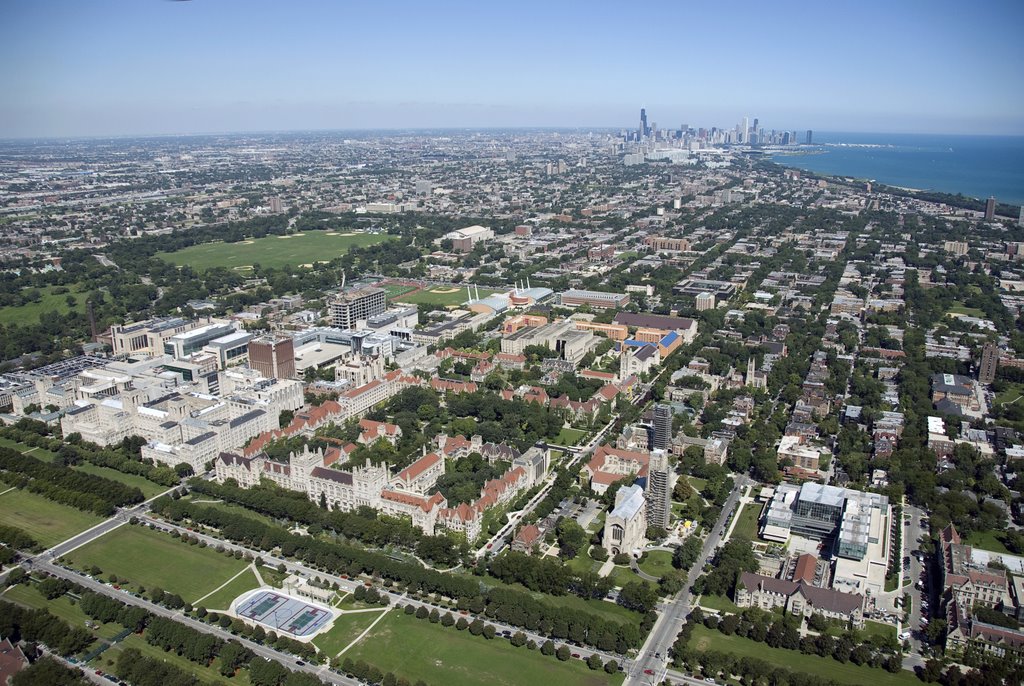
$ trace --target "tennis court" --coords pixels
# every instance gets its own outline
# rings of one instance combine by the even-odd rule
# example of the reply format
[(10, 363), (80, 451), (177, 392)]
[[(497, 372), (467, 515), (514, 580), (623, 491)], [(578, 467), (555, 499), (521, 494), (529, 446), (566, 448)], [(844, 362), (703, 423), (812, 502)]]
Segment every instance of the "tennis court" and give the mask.
[(295, 598), (268, 591), (259, 589), (242, 596), (236, 603), (235, 612), (240, 616), (259, 623), (279, 633), (289, 634), (298, 639), (311, 636), (327, 626), (333, 618), (332, 611)]

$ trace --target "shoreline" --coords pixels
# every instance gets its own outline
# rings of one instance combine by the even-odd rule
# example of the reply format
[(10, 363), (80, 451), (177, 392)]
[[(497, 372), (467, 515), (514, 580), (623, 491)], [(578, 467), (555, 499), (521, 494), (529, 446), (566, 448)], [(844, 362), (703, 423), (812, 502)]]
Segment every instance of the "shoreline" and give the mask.
[[(765, 156), (773, 163), (785, 167), (824, 176), (830, 176), (880, 184), (911, 193), (939, 193), (953, 196), (960, 195), (983, 203), (989, 196), (994, 196), (998, 203), (1006, 205), (1024, 206), (1024, 182), (1019, 190), (1009, 192), (981, 192), (976, 188), (967, 190), (962, 186), (955, 187), (951, 184), (930, 183), (925, 187), (910, 184), (900, 178), (901, 174), (891, 175), (872, 173), (867, 175), (862, 168), (872, 166), (870, 158), (852, 160), (851, 168), (862, 167), (859, 173), (852, 173), (842, 170), (844, 165), (841, 160), (836, 164), (828, 164), (829, 169), (814, 168), (818, 165), (800, 163), (805, 159), (820, 159), (825, 155), (841, 150), (845, 152), (860, 150), (866, 153), (873, 150), (868, 148), (853, 148), (846, 147), (814, 152), (774, 153)], [(922, 165), (921, 172), (911, 168), (912, 176), (927, 176), (927, 165)]]

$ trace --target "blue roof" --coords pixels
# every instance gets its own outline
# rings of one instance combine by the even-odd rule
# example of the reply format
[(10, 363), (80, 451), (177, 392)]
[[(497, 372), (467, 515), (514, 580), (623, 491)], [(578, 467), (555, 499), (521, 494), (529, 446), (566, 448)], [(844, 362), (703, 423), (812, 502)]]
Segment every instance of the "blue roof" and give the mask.
[(679, 335), (675, 331), (671, 331), (665, 336), (660, 340), (660, 345), (664, 346), (668, 346), (675, 342), (675, 340), (679, 338)]
[(647, 342), (643, 341), (639, 341), (635, 339), (626, 339), (622, 341), (623, 346), (637, 347), (641, 347), (648, 346), (654, 344)]

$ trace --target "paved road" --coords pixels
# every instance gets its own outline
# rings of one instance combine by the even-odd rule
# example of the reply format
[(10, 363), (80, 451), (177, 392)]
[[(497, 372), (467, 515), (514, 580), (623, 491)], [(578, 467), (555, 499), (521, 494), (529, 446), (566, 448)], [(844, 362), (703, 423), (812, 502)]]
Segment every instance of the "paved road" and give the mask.
[(135, 596), (123, 590), (118, 590), (84, 575), (49, 562), (39, 562), (34, 567), (49, 574), (66, 579), (98, 593), (111, 597), (128, 604), (141, 607), (155, 615), (172, 619), (196, 629), (223, 639), (237, 641), (261, 657), (278, 662), (292, 670), (310, 673), (333, 684), (348, 686), (358, 686), (358, 681), (331, 671), (325, 665), (313, 664), (298, 665), (296, 657), (232, 634), (228, 631), (216, 625), (211, 625), (188, 616), (179, 610), (172, 610)]
[[(635, 686), (641, 684), (660, 683), (668, 670), (669, 652), (690, 610), (690, 593), (692, 585), (701, 574), (706, 563), (712, 556), (724, 537), (726, 523), (730, 515), (736, 508), (741, 495), (751, 481), (746, 476), (736, 475), (734, 487), (724, 505), (720, 517), (705, 540), (701, 555), (690, 570), (684, 587), (660, 615), (641, 651), (627, 675), (626, 686)], [(646, 674), (648, 670), (653, 674)]]
[[(921, 628), (922, 600), (926, 598), (932, 578), (928, 578), (929, 585), (923, 590), (917, 588), (916, 584), (922, 577), (924, 567), (913, 553), (919, 549), (919, 538), (928, 535), (928, 531), (920, 525), (920, 518), (925, 514), (923, 510), (910, 505), (904, 505), (904, 520), (911, 520), (903, 528), (903, 555), (911, 557), (908, 571), (905, 567), (903, 573), (909, 576), (913, 585), (907, 587), (903, 590), (911, 596), (910, 616), (904, 629), (911, 631), (911, 651), (903, 657), (903, 669), (913, 670), (917, 666), (924, 666), (925, 660), (921, 655), (921, 650), (925, 645)], [(933, 602), (930, 598), (929, 603), (930, 607), (937, 607)]]
[[(323, 571), (205, 534), (199, 533), (169, 522), (146, 515), (143, 519), (146, 523), (152, 523), (158, 528), (165, 531), (175, 531), (197, 537), (212, 546), (222, 546), (229, 550), (235, 550), (261, 557), (264, 562), (273, 566), (283, 564), (290, 573), (309, 578), (318, 577), (326, 577), (337, 581), (340, 587), (350, 592), (363, 583), (357, 580), (345, 580)], [(460, 615), (458, 611), (423, 600), (413, 598), (401, 593), (393, 592), (385, 588), (378, 588), (379, 593), (388, 596), (392, 606), (399, 604), (412, 604), (417, 607), (423, 606), (430, 610), (436, 609), (442, 614), (449, 612)], [(500, 622), (482, 615), (465, 614), (467, 620), (471, 621), (478, 618), (487, 624), (493, 625), (499, 633), (506, 630), (513, 634), (521, 630), (527, 637), (540, 645), (549, 638), (524, 629)], [(596, 654), (605, 662), (613, 659), (625, 666), (631, 662), (622, 655), (593, 649), (583, 646), (574, 646), (567, 641), (552, 639), (558, 645), (564, 643), (572, 647), (572, 653), (579, 654), (584, 661), (592, 654)]]

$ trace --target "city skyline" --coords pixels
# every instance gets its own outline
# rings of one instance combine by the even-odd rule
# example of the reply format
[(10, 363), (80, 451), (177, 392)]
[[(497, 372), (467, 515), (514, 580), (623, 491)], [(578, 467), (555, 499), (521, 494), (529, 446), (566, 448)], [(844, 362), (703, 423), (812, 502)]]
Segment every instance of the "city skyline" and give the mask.
[[(985, 32), (963, 33), (974, 17), (955, 3), (910, 6), (871, 4), (852, 10), (791, 3), (773, 7), (769, 17), (758, 4), (741, 3), (734, 15), (751, 19), (733, 22), (716, 7), (654, 4), (644, 13), (658, 30), (622, 31), (625, 6), (562, 4), (555, 7), (450, 5), (422, 7), (393, 3), (385, 9), (313, 3), (299, 10), (277, 3), (130, 3), (114, 0), (84, 5), (69, 2), (5, 7), (0, 53), (13, 67), (0, 78), (6, 97), (0, 105), (0, 137), (48, 137), (281, 131), (434, 128), (614, 128), (634, 126), (639, 102), (662, 129), (690, 125), (730, 127), (744, 116), (757, 117), (779, 130), (1024, 135), (1024, 95), (1011, 88), (1024, 58), (1012, 31), (1024, 21), (1024, 9), (1007, 1), (989, 4), (993, 21)], [(922, 70), (942, 79), (914, 77)]]

